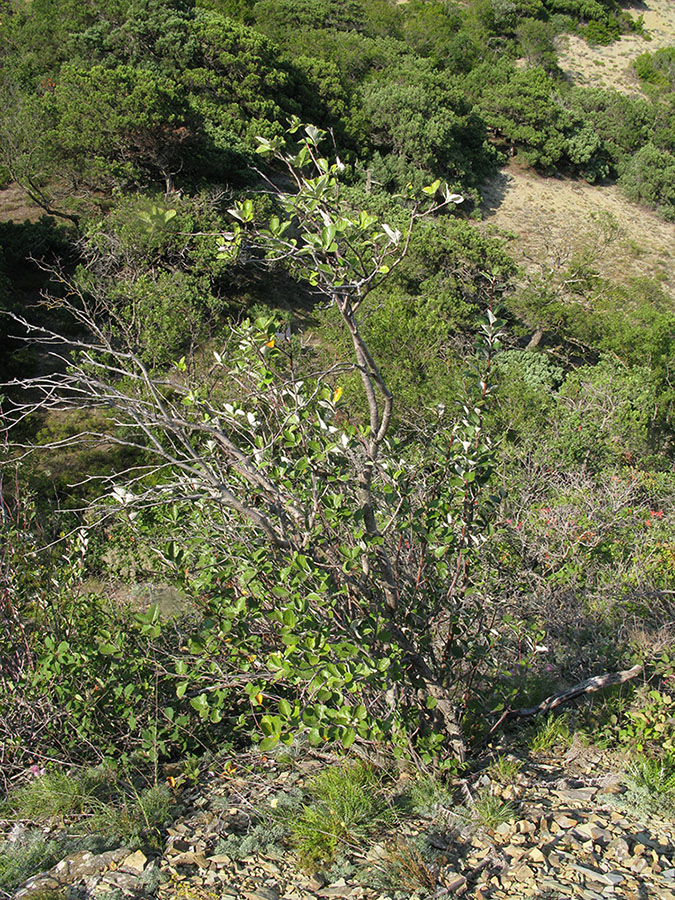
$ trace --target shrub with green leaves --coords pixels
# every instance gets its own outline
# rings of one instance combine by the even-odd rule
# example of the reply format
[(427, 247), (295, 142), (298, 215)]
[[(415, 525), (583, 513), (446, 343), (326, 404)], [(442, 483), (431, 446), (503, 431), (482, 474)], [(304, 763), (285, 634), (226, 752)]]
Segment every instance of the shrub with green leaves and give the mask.
[(651, 689), (627, 710), (623, 727), (619, 731), (618, 736), (620, 741), (639, 753), (648, 753), (675, 760), (675, 697), (666, 690)]
[(666, 149), (660, 149), (650, 142), (640, 148), (623, 170), (619, 182), (629, 199), (654, 207), (667, 221), (675, 221), (675, 155)]
[(664, 90), (675, 91), (675, 46), (661, 48), (653, 53), (647, 52), (640, 55), (633, 64), (637, 75), (645, 87), (652, 86)]
[[(341, 163), (321, 157), (322, 131), (293, 122), (290, 142), (261, 138), (261, 152), (285, 167), (296, 190), (275, 192), (277, 212), (260, 225), (252, 199), (243, 198), (230, 207), (231, 229), (222, 235), (219, 257), (240, 265), (247, 261), (277, 267), (337, 308), (349, 336), (351, 356), (318, 374), (286, 327), (270, 316), (241, 322), (215, 353), (207, 376), (188, 359), (178, 360), (169, 374), (152, 375), (136, 353), (133, 336), (109, 307), (102, 323), (82, 291), (70, 310), (99, 342), (72, 340), (73, 364), (48, 397), (72, 407), (112, 407), (125, 437), (103, 430), (87, 438), (118, 441), (143, 453), (143, 464), (125, 480), (110, 479), (102, 504), (107, 515), (114, 506), (141, 533), (146, 514), (162, 522), (164, 542), (154, 544), (154, 557), (193, 594), (204, 615), (199, 631), (176, 643), (153, 609), (124, 629), (79, 619), (80, 641), (49, 636), (37, 670), (35, 689), (49, 692), (67, 713), (73, 743), (78, 729), (91, 733), (105, 721), (123, 724), (124, 740), (160, 757), (191, 740), (188, 707), (211, 734), (259, 735), (264, 751), (305, 732), (311, 744), (388, 736), (402, 752), (413, 733), (429, 761), (442, 745), (461, 757), (460, 697), (479, 669), (492, 665), (493, 642), (482, 625), (486, 598), (471, 591), (472, 571), (499, 496), (489, 493), (495, 457), (481, 425), (490, 389), (483, 371), (500, 348), (501, 322), (486, 297), (475, 367), (474, 396), (454, 419), (440, 406), (423, 452), (406, 452), (392, 431), (393, 396), (362, 333), (359, 312), (371, 292), (403, 261), (417, 220), (463, 199), (437, 181), (405, 202), (407, 224), (397, 227), (341, 199)], [(349, 373), (357, 375), (352, 397), (343, 399)], [(25, 383), (35, 387), (53, 378), (49, 373)]]
[(494, 368), (496, 373), (501, 374), (507, 378), (521, 378), (528, 387), (535, 390), (539, 388), (551, 391), (560, 386), (564, 378), (564, 373), (562, 367), (555, 364), (551, 358), (542, 353), (534, 351), (507, 350), (498, 355), (495, 360)]

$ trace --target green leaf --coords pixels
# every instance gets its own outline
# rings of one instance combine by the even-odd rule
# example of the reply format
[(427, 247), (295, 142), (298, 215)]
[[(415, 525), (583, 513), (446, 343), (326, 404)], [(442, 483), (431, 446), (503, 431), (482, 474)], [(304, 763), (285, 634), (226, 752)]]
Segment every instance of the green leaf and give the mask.
[(342, 739), (342, 745), (344, 749), (347, 749), (353, 744), (356, 737), (356, 733), (354, 729), (348, 728), (344, 733)]
[(335, 237), (336, 231), (336, 226), (332, 224), (324, 227), (321, 232), (321, 240), (323, 249), (327, 250), (331, 249), (331, 245)]
[(438, 179), (432, 183), (432, 184), (422, 188), (422, 191), (426, 194), (430, 196), (434, 196), (438, 190), (440, 186), (440, 179)]
[(317, 728), (311, 728), (308, 734), (308, 741), (311, 746), (319, 746), (322, 742), (322, 738), (320, 732)]

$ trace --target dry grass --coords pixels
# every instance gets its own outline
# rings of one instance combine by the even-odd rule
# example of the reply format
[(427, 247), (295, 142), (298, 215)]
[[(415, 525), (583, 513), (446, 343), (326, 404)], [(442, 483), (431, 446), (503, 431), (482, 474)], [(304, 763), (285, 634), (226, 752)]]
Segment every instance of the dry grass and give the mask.
[(484, 186), (484, 222), (515, 234), (519, 237), (510, 248), (517, 262), (533, 273), (545, 268), (555, 268), (557, 261), (595, 247), (598, 274), (613, 280), (626, 282), (632, 278), (647, 276), (659, 280), (663, 288), (675, 299), (675, 226), (664, 221), (657, 214), (629, 202), (616, 186), (593, 186), (581, 181), (558, 178), (545, 178), (513, 162)]
[(25, 193), (18, 185), (13, 183), (0, 190), (0, 221), (12, 221), (16, 223), (22, 223), (28, 220), (37, 221), (45, 212), (30, 200)]
[(650, 38), (650, 42), (638, 34), (625, 35), (609, 46), (589, 46), (581, 37), (565, 36), (560, 38), (559, 65), (573, 83), (584, 86), (601, 87), (611, 87), (629, 94), (641, 93), (639, 84), (632, 67), (633, 60), (646, 51), (652, 52), (675, 43), (675, 0), (646, 0), (628, 11), (633, 18), (643, 15), (645, 30)]
[[(616, 186), (592, 186), (582, 181), (542, 177), (513, 161), (484, 187), (484, 221), (518, 236), (511, 249), (518, 262), (532, 273), (555, 268), (560, 261), (592, 248), (596, 250), (598, 274), (625, 283), (632, 278), (647, 276), (659, 280), (664, 288), (675, 300), (675, 225), (664, 222), (657, 214), (629, 202)], [(647, 0), (628, 11), (634, 16), (643, 15), (645, 28), (652, 40), (648, 41), (639, 35), (627, 35), (609, 46), (590, 46), (580, 38), (568, 36), (560, 38), (559, 59), (561, 67), (571, 81), (579, 85), (614, 88), (630, 94), (641, 92), (631, 62), (640, 55), (675, 43), (675, 0)], [(610, 230), (614, 236), (607, 240)]]

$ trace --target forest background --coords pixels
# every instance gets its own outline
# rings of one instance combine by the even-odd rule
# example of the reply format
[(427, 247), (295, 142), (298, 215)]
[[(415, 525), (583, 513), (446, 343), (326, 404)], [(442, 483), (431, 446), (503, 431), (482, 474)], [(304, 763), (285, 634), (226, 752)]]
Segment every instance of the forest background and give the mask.
[(622, 228), (611, 215), (597, 214), (582, 241), (542, 236), (536, 259), (524, 259), (522, 237), (489, 226), (486, 188), (503, 168), (620, 190), (667, 223), (675, 221), (675, 47), (650, 51), (647, 33), (631, 91), (575, 85), (560, 69), (558, 49), (566, 33), (603, 46), (642, 29), (641, 20), (611, 0), (474, 0), (470, 3), (373, 0), (34, 1), (2, 3), (0, 180), (45, 212), (24, 222), (0, 221), (0, 293), (5, 422), (0, 667), (0, 768), (5, 790), (17, 789), (35, 769), (109, 762), (157, 776), (159, 763), (252, 743), (375, 746), (383, 741), (422, 764), (451, 768), (509, 714), (590, 675), (643, 663), (647, 687), (580, 710), (578, 726), (611, 746), (632, 746), (674, 771), (672, 622), (673, 614), (673, 297), (667, 248), (660, 267), (606, 267)]

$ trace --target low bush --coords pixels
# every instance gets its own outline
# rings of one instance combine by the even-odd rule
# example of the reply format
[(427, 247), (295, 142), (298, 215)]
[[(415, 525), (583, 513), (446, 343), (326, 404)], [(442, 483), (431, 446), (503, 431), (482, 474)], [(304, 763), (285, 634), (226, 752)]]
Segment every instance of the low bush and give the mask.
[(649, 143), (641, 147), (626, 166), (619, 179), (619, 183), (629, 199), (653, 207), (668, 221), (675, 221), (675, 155), (666, 149), (661, 149)]
[(653, 53), (647, 52), (640, 55), (634, 62), (635, 72), (645, 88), (651, 86), (664, 90), (675, 90), (675, 47), (671, 46), (659, 49)]
[(667, 760), (660, 760), (648, 757), (642, 757), (629, 765), (625, 777), (626, 792), (617, 799), (623, 805), (627, 805), (633, 812), (643, 816), (656, 816), (662, 818), (672, 818), (675, 814), (675, 761), (672, 757)]

